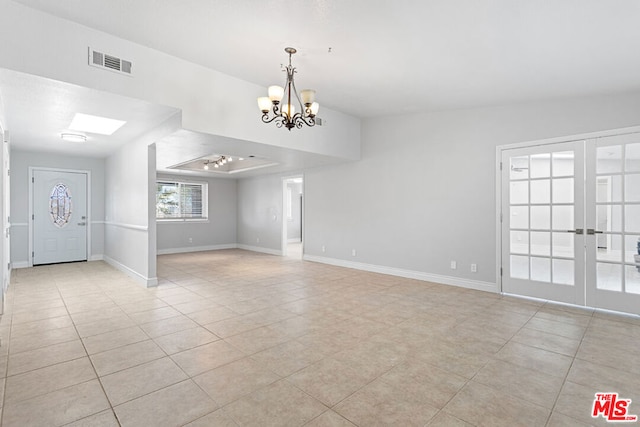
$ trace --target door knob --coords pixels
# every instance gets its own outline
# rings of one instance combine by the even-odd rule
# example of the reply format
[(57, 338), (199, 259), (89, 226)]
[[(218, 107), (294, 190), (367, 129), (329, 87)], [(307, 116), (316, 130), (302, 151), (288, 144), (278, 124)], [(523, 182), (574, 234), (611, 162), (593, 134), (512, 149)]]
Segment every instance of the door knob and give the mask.
[(587, 229), (587, 234), (589, 235), (600, 234), (604, 233), (602, 231), (598, 231), (594, 229)]
[(567, 232), (572, 233), (578, 234), (580, 235), (584, 234), (584, 230), (582, 229), (576, 229), (574, 230), (567, 230)]

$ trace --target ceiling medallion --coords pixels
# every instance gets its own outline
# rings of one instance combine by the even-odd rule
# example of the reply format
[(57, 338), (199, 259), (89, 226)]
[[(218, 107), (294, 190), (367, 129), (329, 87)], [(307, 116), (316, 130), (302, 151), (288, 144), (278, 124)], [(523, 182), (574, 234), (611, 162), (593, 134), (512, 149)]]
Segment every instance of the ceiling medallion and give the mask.
[[(285, 69), (287, 76), (286, 82), (284, 88), (276, 85), (268, 87), (268, 96), (258, 98), (258, 105), (262, 113), (261, 119), (265, 123), (275, 122), (277, 127), (285, 127), (290, 131), (293, 127), (302, 128), (303, 124), (311, 127), (316, 124), (315, 118), (319, 108), (319, 104), (315, 101), (315, 90), (309, 89), (305, 89), (301, 91), (299, 96), (295, 87), (294, 78), (294, 73), (296, 73), (296, 68), (291, 65), (291, 56), (296, 53), (296, 49), (288, 46), (284, 51), (289, 54), (289, 64)], [(299, 107), (299, 111), (296, 113), (296, 103)], [(286, 103), (281, 105), (281, 101)]]

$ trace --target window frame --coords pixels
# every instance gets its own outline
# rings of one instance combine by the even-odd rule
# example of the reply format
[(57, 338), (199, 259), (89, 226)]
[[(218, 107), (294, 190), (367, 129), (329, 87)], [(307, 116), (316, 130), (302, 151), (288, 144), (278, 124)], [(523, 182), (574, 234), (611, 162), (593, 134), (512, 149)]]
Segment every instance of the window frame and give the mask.
[[(208, 203), (208, 182), (202, 181), (192, 181), (173, 179), (156, 178), (156, 222), (161, 223), (187, 223), (200, 222), (205, 223), (209, 222)], [(180, 203), (182, 199), (180, 196), (181, 194), (181, 189), (182, 185), (200, 186), (201, 190), (202, 204), (202, 213), (200, 217), (185, 217), (163, 218), (158, 217), (158, 186), (162, 184), (177, 185), (178, 187), (178, 202)], [(180, 207), (180, 213), (183, 213), (181, 205)]]

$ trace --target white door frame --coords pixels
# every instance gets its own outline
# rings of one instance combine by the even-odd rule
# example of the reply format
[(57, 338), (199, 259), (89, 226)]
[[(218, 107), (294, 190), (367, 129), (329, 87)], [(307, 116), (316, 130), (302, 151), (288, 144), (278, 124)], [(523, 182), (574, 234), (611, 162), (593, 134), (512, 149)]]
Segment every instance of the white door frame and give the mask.
[(302, 179), (302, 186), (303, 202), (301, 207), (302, 211), (302, 222), (301, 226), (302, 244), (302, 251), (304, 257), (304, 240), (305, 232), (304, 228), (306, 223), (305, 218), (305, 207), (304, 209), (305, 199), (304, 195), (305, 193), (305, 180), (303, 174), (296, 174), (298, 175), (287, 176), (282, 178), (282, 219), (281, 242), (281, 252), (282, 256), (287, 256), (287, 246), (288, 242), (287, 233), (288, 220), (286, 212), (287, 204), (286, 198), (287, 196), (287, 183), (292, 181), (294, 179)]
[(48, 171), (68, 173), (75, 173), (86, 174), (87, 178), (87, 239), (86, 243), (87, 247), (87, 261), (91, 259), (91, 233), (92, 229), (91, 222), (92, 217), (91, 210), (91, 170), (86, 170), (68, 169), (30, 166), (28, 169), (28, 190), (29, 188), (28, 201), (28, 267), (33, 267), (33, 250), (34, 245), (33, 220), (34, 211), (33, 202), (34, 184), (32, 178), (35, 170), (44, 171)]
[(640, 126), (629, 127), (567, 136), (557, 137), (539, 140), (502, 145), (496, 147), (495, 180), (495, 194), (496, 203), (495, 208), (496, 216), (496, 283), (500, 293), (504, 293), (502, 276), (503, 266), (502, 253), (503, 255), (502, 234), (502, 221), (501, 217), (502, 209), (502, 166), (502, 151), (517, 148), (524, 148), (558, 143), (579, 141), (611, 136), (635, 133), (640, 132)]

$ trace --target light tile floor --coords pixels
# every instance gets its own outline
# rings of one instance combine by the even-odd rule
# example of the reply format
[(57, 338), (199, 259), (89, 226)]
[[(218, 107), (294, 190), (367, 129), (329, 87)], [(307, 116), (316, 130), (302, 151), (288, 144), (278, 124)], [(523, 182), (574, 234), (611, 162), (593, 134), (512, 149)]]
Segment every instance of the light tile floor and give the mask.
[(594, 393), (614, 391), (633, 401), (629, 412), (640, 415), (640, 319), (506, 297), (494, 294), (236, 250), (160, 256), (158, 260), (159, 287), (147, 290), (101, 261), (15, 270), (5, 312), (0, 321), (0, 397), (3, 426), (236, 426), (372, 426), (379, 425), (412, 426), (572, 426), (608, 424), (601, 418), (590, 417)]

